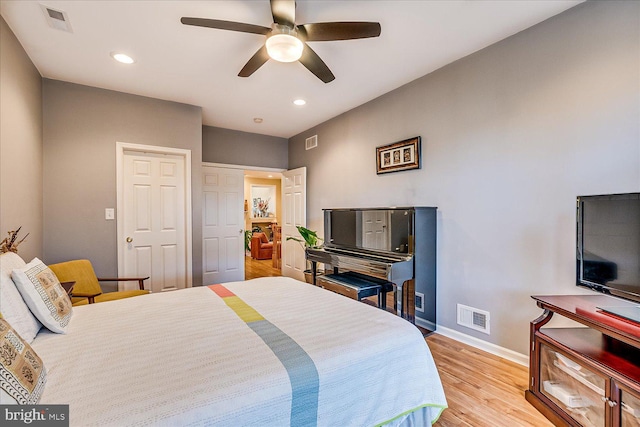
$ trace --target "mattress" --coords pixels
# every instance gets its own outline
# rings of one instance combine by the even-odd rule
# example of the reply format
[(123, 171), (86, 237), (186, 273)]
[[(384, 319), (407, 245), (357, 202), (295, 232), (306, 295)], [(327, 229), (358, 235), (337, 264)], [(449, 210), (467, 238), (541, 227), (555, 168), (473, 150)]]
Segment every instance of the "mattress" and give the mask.
[(271, 277), (148, 295), (97, 304), (76, 307), (66, 334), (54, 334), (43, 329), (31, 345), (44, 361), (48, 379), (40, 404), (70, 404), (70, 426), (108, 425), (121, 426), (129, 425), (314, 426), (357, 426), (396, 425), (408, 419), (430, 425), (447, 405), (435, 365), (424, 339), (415, 326), (392, 314), (286, 277)]

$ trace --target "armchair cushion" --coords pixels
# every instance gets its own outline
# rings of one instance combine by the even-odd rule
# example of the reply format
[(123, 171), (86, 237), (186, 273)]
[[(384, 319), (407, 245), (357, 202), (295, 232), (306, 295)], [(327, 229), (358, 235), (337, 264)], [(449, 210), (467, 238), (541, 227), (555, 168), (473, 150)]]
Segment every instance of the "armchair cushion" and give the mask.
[[(137, 296), (148, 294), (150, 292), (147, 290), (126, 290), (128, 291), (123, 291), (103, 293), (95, 297), (94, 300), (95, 303), (110, 301)], [(86, 297), (72, 297), (72, 302), (74, 306), (85, 305), (89, 303), (89, 299)]]
[(29, 308), (43, 325), (53, 332), (64, 333), (73, 313), (70, 299), (54, 273), (38, 258), (35, 258), (22, 269), (14, 269), (12, 273), (12, 279)]
[(85, 259), (81, 259), (54, 264), (48, 266), (55, 274), (61, 282), (75, 282), (72, 293), (72, 295), (98, 295), (102, 293), (102, 290), (90, 261)]
[(43, 391), (46, 380), (46, 371), (42, 361), (29, 344), (25, 342), (7, 322), (0, 315), (0, 404), (37, 404)]

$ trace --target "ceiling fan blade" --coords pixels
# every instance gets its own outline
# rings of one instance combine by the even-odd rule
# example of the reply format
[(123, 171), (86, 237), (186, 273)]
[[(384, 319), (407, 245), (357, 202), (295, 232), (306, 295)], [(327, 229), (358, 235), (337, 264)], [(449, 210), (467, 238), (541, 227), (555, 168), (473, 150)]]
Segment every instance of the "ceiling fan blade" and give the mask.
[(325, 83), (329, 83), (335, 79), (335, 77), (328, 67), (316, 53), (305, 43), (302, 55), (299, 61), (301, 63), (310, 71)]
[(238, 76), (243, 77), (248, 77), (260, 68), (269, 58), (266, 48), (267, 47), (263, 45), (251, 58), (245, 65), (241, 71), (239, 72)]
[(271, 31), (271, 28), (250, 24), (219, 20), (202, 18), (182, 17), (181, 22), (185, 25), (197, 26), (218, 29), (265, 35)]
[(297, 26), (298, 33), (303, 40), (308, 41), (322, 41), (345, 40), (374, 37), (378, 37), (381, 33), (381, 27), (379, 23), (373, 22), (328, 22), (326, 23), (317, 23), (305, 24)]
[(281, 25), (285, 25), (291, 28), (295, 28), (295, 0), (270, 0), (271, 8), (274, 22)]

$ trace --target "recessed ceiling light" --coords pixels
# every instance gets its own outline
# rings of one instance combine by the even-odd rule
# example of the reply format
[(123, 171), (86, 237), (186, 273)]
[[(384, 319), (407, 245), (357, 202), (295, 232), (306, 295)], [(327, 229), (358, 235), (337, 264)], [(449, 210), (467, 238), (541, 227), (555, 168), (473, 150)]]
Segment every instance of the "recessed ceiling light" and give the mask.
[(263, 119), (259, 117), (256, 117), (252, 120), (256, 123), (258, 123), (258, 124), (263, 122)]
[(306, 104), (306, 101), (303, 99), (297, 99), (293, 101), (294, 104), (300, 106), (302, 106)]
[(131, 64), (135, 62), (134, 59), (127, 55), (123, 53), (113, 52), (111, 52), (111, 56), (117, 61), (126, 64)]

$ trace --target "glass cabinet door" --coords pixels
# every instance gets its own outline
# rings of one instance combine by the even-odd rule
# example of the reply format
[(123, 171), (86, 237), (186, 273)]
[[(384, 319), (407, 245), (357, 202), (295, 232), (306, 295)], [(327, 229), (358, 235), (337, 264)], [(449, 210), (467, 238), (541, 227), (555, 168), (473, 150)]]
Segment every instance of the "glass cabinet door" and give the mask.
[(546, 396), (584, 427), (605, 427), (605, 403), (604, 403), (606, 382), (605, 378), (595, 373), (541, 342), (540, 353), (540, 392)]
[(620, 414), (621, 418), (621, 427), (640, 427), (640, 398), (636, 395), (629, 393), (625, 389), (621, 389), (621, 410)]

